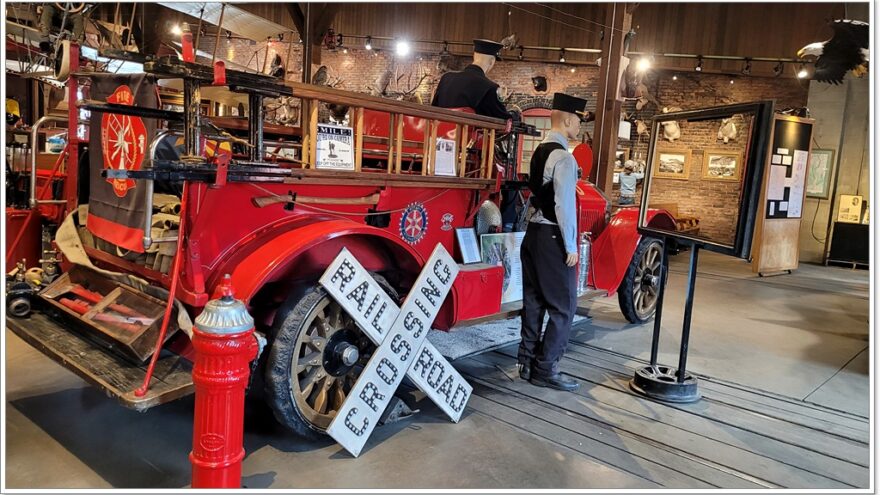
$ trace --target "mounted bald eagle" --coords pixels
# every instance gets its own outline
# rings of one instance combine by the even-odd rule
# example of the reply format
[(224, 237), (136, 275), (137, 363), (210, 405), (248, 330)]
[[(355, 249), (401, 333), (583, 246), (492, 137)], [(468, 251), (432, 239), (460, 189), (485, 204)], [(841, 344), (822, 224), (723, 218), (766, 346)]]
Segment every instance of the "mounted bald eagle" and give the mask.
[(869, 59), (869, 24), (860, 21), (848, 20), (835, 20), (829, 23), (834, 32), (832, 38), (824, 42), (811, 43), (797, 52), (799, 58), (810, 56), (818, 57), (815, 63), (816, 70), (813, 79), (822, 82), (836, 84), (841, 84), (847, 71), (852, 70), (856, 76), (861, 77), (867, 73), (867, 66)]

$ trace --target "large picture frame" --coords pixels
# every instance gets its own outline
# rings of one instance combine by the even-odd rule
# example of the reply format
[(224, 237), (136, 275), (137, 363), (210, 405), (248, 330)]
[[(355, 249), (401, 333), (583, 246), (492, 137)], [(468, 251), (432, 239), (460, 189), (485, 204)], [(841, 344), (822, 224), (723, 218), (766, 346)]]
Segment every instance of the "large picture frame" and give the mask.
[(661, 135), (659, 120), (653, 124), (648, 154), (651, 158), (643, 184), (638, 223), (638, 230), (641, 235), (672, 239), (682, 245), (699, 245), (704, 249), (744, 259), (749, 259), (754, 238), (763, 178), (773, 120), (774, 103), (771, 99), (761, 101), (664, 114), (664, 120), (695, 122), (724, 119), (739, 114), (749, 114), (752, 119), (741, 175), (741, 190), (738, 196), (735, 230), (732, 242), (719, 242), (689, 231), (679, 231), (669, 222), (653, 222), (654, 215), (649, 213), (653, 180), (667, 178), (656, 174), (658, 167), (657, 158), (660, 152), (682, 153), (657, 139)]
[(834, 176), (835, 164), (834, 158), (835, 154), (835, 150), (831, 149), (813, 149), (810, 154), (805, 190), (806, 197), (810, 198), (825, 199), (829, 199), (831, 182)]
[(654, 159), (652, 165), (652, 174), (654, 178), (685, 180), (689, 179), (691, 159), (691, 150), (687, 150), (670, 148), (658, 148), (654, 155)]
[(704, 150), (703, 156), (702, 179), (707, 180), (732, 181), (739, 181), (741, 176), (743, 165), (741, 153), (722, 150)]

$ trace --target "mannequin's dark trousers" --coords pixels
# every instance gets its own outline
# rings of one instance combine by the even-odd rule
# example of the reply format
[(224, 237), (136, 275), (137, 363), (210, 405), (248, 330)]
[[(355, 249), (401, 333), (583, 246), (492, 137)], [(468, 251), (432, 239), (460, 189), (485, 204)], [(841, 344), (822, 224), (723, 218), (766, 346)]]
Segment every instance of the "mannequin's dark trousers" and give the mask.
[[(558, 363), (564, 352), (569, 339), (573, 317), (576, 310), (576, 294), (577, 268), (565, 266), (566, 255), (561, 233), (557, 225), (529, 223), (521, 248), (521, 256), (523, 280), (522, 339), (518, 353), (518, 363), (532, 364), (532, 375), (549, 376), (558, 372)], [(545, 315), (549, 315), (549, 321), (542, 337), (542, 329)]]

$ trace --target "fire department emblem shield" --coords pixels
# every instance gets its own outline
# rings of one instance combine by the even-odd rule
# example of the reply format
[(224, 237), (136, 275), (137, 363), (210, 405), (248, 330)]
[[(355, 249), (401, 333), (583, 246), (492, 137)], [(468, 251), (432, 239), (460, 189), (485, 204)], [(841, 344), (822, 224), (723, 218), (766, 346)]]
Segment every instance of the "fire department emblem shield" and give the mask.
[(445, 213), (441, 218), (442, 225), (441, 226), (441, 230), (445, 231), (449, 231), (453, 228), (452, 224), (454, 220), (454, 215), (451, 213)]
[(400, 234), (404, 241), (410, 244), (416, 244), (423, 238), (427, 229), (428, 217), (427, 212), (423, 204), (417, 202), (409, 204), (401, 216), (400, 227)]
[[(101, 142), (105, 168), (121, 170), (140, 170), (145, 154), (146, 146), (146, 130), (142, 118), (108, 113), (104, 113), (101, 120)], [(134, 96), (130, 88), (125, 85), (120, 85), (107, 99), (108, 103), (130, 105), (134, 104)], [(115, 194), (119, 197), (125, 197), (129, 189), (136, 187), (135, 181), (131, 179), (106, 179), (112, 185)]]

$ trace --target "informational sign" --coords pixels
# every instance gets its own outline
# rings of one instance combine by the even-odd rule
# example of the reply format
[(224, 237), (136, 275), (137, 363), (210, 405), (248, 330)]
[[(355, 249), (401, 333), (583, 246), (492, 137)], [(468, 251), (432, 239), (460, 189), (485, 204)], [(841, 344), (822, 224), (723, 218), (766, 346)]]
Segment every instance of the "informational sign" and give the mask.
[(504, 276), (502, 288), (502, 304), (522, 300), (522, 270), (520, 250), (526, 232), (518, 232), (514, 233), (486, 234), (481, 236), (481, 255), (483, 263), (504, 267)]
[(809, 160), (809, 149), (812, 124), (801, 122), (785, 120), (775, 120), (774, 129), (772, 151), (770, 158), (770, 170), (768, 178), (766, 218), (801, 218), (807, 175), (807, 168)]
[(456, 161), (456, 141), (442, 138), (437, 138), (435, 160), (435, 175), (446, 176), (456, 176), (456, 171), (455, 167)]
[(855, 223), (860, 223), (861, 219), (861, 213), (862, 209), (863, 197), (854, 195), (841, 195), (839, 203), (837, 219), (838, 222)]
[(326, 432), (354, 456), (358, 456), (405, 374), (454, 421), (458, 422), (473, 389), (425, 338), (459, 271), (458, 266), (442, 245), (438, 243), (400, 309), (347, 249), (343, 249), (321, 278), (320, 283), (378, 347)]
[(327, 124), (319, 124), (317, 128), (315, 165), (317, 169), (351, 171), (355, 169), (353, 147), (353, 133), (352, 128)]
[(456, 237), (462, 257), (462, 263), (467, 264), (480, 263), (481, 261), (480, 249), (477, 240), (475, 228), (456, 228)]

